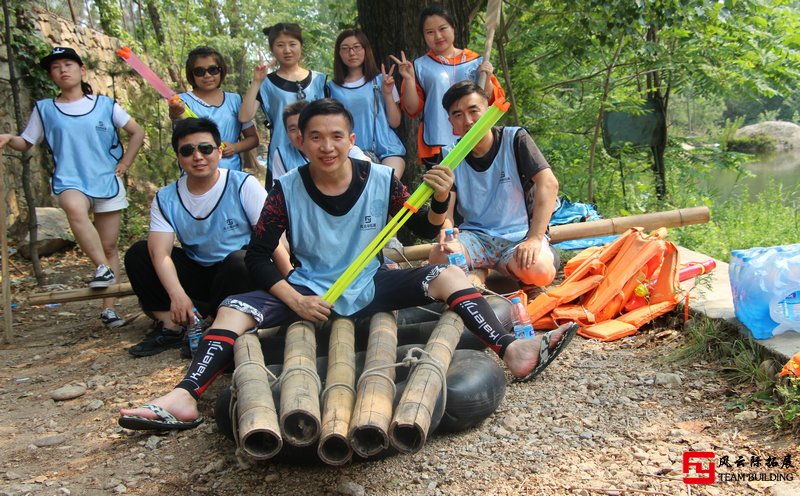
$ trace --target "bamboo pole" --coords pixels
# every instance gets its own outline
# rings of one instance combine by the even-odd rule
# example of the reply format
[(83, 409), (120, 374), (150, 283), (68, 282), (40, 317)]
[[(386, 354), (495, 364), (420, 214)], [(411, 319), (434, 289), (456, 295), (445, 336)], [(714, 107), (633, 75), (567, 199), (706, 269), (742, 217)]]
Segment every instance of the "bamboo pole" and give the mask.
[(316, 338), (314, 325), (306, 321), (299, 321), (289, 326), (286, 334), (284, 360), (281, 383), (280, 406), (280, 424), (284, 440), (297, 447), (309, 446), (318, 440), (320, 432), (320, 380), (316, 368)]
[(104, 288), (83, 288), (49, 292), (31, 294), (26, 302), (30, 305), (41, 305), (51, 303), (62, 303), (109, 297), (121, 297), (135, 294), (130, 283), (121, 283)]
[(348, 431), (355, 401), (355, 328), (351, 319), (339, 318), (333, 322), (329, 344), (328, 363), (325, 388), (322, 399), (323, 412), (318, 454), (321, 460), (330, 465), (343, 465), (352, 458), (352, 451), (348, 438)]
[[(500, 20), (501, 12), (501, 0), (488, 0), (485, 19), (486, 25), (486, 38), (484, 47), (483, 58), (484, 61), (489, 61), (496, 28)], [(479, 76), (478, 86), (484, 88), (487, 78), (486, 73), (481, 72)]]
[[(709, 208), (704, 206), (666, 211), (606, 219), (594, 221), (568, 224), (550, 227), (551, 242), (555, 243), (563, 241), (616, 234), (620, 234), (633, 227), (638, 227), (648, 230), (664, 227), (668, 228), (707, 223), (710, 218)], [(415, 261), (427, 259), (434, 244), (422, 244), (404, 248), (402, 255), (396, 249), (384, 249), (384, 255), (394, 260), (402, 260), (403, 256), (410, 261)]]
[(267, 459), (279, 454), (283, 444), (276, 410), (267, 375), (260, 343), (256, 335), (248, 333), (238, 338), (234, 345), (234, 359), (236, 366), (233, 382), (237, 392), (237, 416), (238, 432), (234, 433), (239, 439), (239, 444), (246, 453), (255, 459)]
[(415, 453), (423, 447), (430, 429), (433, 412), (438, 398), (442, 391), (444, 377), (452, 359), (453, 353), (461, 335), (463, 323), (460, 317), (452, 311), (446, 311), (441, 317), (424, 350), (440, 365), (421, 361), (416, 365), (408, 381), (407, 386), (398, 404), (390, 427), (389, 434), (392, 446), (404, 453)]
[[(350, 425), (349, 439), (353, 450), (361, 457), (368, 458), (388, 449), (389, 445), (388, 431), (392, 416), (392, 409), (394, 398), (394, 390), (395, 368), (388, 368), (367, 376), (363, 376), (358, 385), (356, 401)], [(397, 326), (395, 315), (391, 313), (377, 313), (371, 318), (364, 370), (367, 371), (395, 363), (397, 343)]]
[(0, 164), (0, 250), (2, 250), (2, 265), (1, 270), (2, 278), (3, 310), (5, 333), (5, 342), (9, 344), (13, 343), (13, 322), (10, 280), (9, 269), (9, 256), (7, 234), (7, 210), (5, 188), (5, 165), (4, 162)]

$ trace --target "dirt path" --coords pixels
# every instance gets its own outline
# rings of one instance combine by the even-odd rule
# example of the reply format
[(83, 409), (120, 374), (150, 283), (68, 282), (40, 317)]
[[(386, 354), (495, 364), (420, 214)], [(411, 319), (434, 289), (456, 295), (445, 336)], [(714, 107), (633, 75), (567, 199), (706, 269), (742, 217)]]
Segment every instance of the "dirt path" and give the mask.
[[(141, 403), (170, 389), (183, 375), (187, 362), (174, 350), (151, 358), (133, 359), (124, 350), (142, 338), (150, 323), (144, 317), (114, 332), (101, 329), (96, 302), (72, 303), (52, 308), (26, 308), (22, 301), (15, 315), (17, 344), (0, 346), (0, 495), (185, 494), (268, 494), (272, 495), (361, 494), (401, 495), (414, 494), (621, 494), (610, 490), (629, 490), (623, 494), (800, 494), (798, 440), (775, 432), (767, 412), (755, 411), (755, 420), (724, 408), (730, 391), (714, 363), (697, 362), (688, 366), (664, 363), (663, 356), (684, 339), (677, 331), (651, 329), (623, 342), (603, 344), (576, 338), (565, 354), (537, 380), (528, 384), (510, 384), (498, 412), (476, 428), (456, 435), (434, 436), (420, 453), (336, 468), (261, 464), (243, 467), (235, 457), (233, 444), (220, 434), (212, 420), (193, 431), (156, 436), (123, 430), (116, 425), (117, 408)], [(795, 478), (794, 482), (757, 481), (733, 482), (687, 486), (682, 480), (682, 460), (685, 451), (713, 451), (717, 465), (725, 455), (732, 463), (741, 455), (748, 461), (743, 469), (718, 467), (718, 473), (752, 473)], [(210, 421), (216, 396), (229, 384), (229, 375), (218, 380), (201, 402), (201, 413)], [(74, 400), (54, 401), (50, 393), (66, 385), (84, 386), (87, 392)], [(120, 308), (128, 316), (137, 313), (135, 298), (125, 298)], [(781, 465), (790, 456), (793, 468), (764, 467), (770, 455)], [(751, 456), (760, 456), (761, 467), (750, 467)]]

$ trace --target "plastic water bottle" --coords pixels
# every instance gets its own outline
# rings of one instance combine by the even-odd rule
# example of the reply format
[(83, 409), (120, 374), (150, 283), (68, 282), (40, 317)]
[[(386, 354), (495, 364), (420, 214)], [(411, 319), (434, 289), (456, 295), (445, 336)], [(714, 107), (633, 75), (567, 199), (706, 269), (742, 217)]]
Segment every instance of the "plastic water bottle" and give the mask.
[(448, 254), (448, 260), (450, 265), (455, 265), (462, 269), (465, 273), (469, 272), (466, 259), (461, 249), (460, 244), (456, 244), (457, 236), (452, 228), (445, 229), (445, 243), (453, 252)]
[(759, 247), (746, 250), (736, 250), (732, 252), (729, 270), (735, 315), (751, 332), (755, 339), (766, 339), (789, 330), (800, 332), (800, 244), (763, 248)]
[(512, 297), (511, 302), (513, 307), (512, 312), (513, 326), (514, 334), (517, 339), (529, 339), (534, 337), (534, 330), (529, 316), (527, 310), (519, 297)]
[(198, 314), (196, 309), (193, 309), (192, 325), (187, 329), (187, 338), (191, 355), (194, 356), (198, 347), (204, 331), (205, 329), (205, 321)]

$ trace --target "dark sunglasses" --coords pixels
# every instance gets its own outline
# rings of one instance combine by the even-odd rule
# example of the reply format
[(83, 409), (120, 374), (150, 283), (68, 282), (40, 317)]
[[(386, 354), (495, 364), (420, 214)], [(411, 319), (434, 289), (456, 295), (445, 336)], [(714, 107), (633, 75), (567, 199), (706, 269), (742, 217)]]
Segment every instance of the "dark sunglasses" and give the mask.
[(222, 70), (219, 66), (213, 65), (206, 68), (204, 67), (196, 67), (192, 69), (192, 74), (196, 77), (203, 77), (207, 72), (213, 76), (220, 74)]
[(206, 156), (211, 154), (218, 148), (210, 143), (201, 143), (197, 145), (188, 144), (181, 146), (178, 150), (179, 154), (184, 157), (190, 157), (194, 155), (195, 150), (199, 150), (201, 154), (206, 155)]

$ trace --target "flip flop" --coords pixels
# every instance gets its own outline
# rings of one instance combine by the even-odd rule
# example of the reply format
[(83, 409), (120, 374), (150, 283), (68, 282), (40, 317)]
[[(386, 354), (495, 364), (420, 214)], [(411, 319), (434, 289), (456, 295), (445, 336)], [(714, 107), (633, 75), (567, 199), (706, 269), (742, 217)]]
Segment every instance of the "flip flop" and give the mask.
[(158, 419), (150, 419), (138, 416), (121, 416), (118, 420), (118, 424), (124, 428), (135, 430), (155, 430), (159, 431), (172, 430), (185, 430), (194, 428), (203, 423), (204, 419), (200, 417), (192, 421), (179, 421), (174, 415), (157, 405), (148, 404), (141, 407), (156, 414)]
[[(543, 335), (539, 353), (539, 359), (537, 364), (531, 372), (525, 376), (520, 378), (516, 378), (513, 382), (526, 382), (534, 379), (551, 363), (555, 360), (562, 350), (566, 348), (569, 343), (580, 328), (576, 322), (564, 324), (557, 329), (549, 331)], [(567, 328), (554, 349), (550, 350), (550, 341), (552, 336), (563, 327)]]

